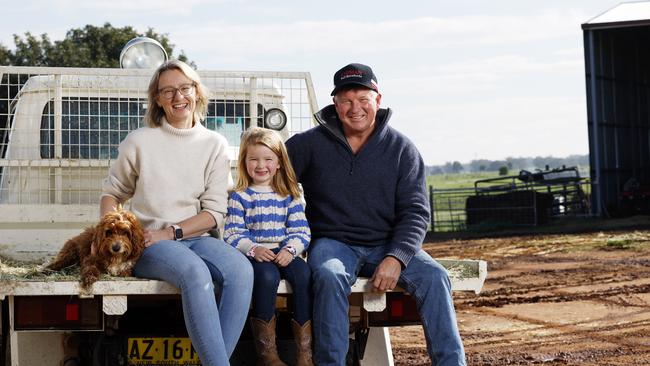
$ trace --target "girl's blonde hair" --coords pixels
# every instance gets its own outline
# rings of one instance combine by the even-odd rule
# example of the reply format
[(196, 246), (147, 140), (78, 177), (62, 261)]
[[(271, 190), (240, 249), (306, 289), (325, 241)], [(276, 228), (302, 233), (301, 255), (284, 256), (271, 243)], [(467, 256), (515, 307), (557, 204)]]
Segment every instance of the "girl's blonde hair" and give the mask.
[(193, 82), (195, 89), (196, 106), (194, 111), (193, 120), (194, 123), (199, 123), (206, 118), (208, 103), (208, 97), (209, 91), (201, 82), (200, 78), (197, 72), (184, 62), (174, 59), (164, 63), (156, 69), (150, 81), (148, 89), (148, 107), (144, 117), (144, 120), (148, 126), (153, 128), (161, 126), (161, 120), (165, 113), (162, 107), (158, 105), (157, 100), (159, 93), (159, 85), (160, 76), (166, 71), (173, 70), (177, 70), (184, 74), (189, 79)]
[(280, 163), (280, 167), (272, 179), (271, 185), (274, 191), (279, 194), (284, 196), (291, 195), (295, 198), (300, 197), (301, 193), (298, 184), (297, 179), (289, 158), (287, 150), (280, 135), (276, 132), (267, 128), (252, 127), (242, 134), (239, 152), (238, 163), (238, 175), (236, 184), (232, 191), (242, 191), (249, 187), (253, 182), (252, 178), (248, 175), (246, 165), (246, 158), (248, 147), (259, 144), (264, 146), (272, 150), (278, 158)]

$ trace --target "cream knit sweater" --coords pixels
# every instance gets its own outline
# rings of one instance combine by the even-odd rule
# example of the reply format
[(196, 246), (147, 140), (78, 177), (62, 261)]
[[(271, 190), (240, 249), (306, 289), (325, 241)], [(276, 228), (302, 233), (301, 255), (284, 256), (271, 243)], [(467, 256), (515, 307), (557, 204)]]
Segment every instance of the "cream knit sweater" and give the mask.
[(118, 157), (110, 167), (108, 177), (104, 180), (102, 196), (111, 196), (119, 202), (124, 202), (131, 198), (130, 209), (147, 229), (155, 230), (165, 228), (204, 211), (211, 213), (220, 228), (227, 210), (227, 189), (232, 182), (228, 152), (228, 142), (222, 135), (207, 129), (199, 123), (190, 129), (176, 129), (163, 118), (161, 127), (155, 128), (144, 127), (131, 132), (120, 144)]

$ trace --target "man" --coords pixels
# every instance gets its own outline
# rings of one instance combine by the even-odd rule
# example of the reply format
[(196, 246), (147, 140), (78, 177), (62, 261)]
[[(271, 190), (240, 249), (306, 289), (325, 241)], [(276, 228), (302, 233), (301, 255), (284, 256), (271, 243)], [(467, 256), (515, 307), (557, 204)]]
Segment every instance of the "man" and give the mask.
[(424, 328), (429, 355), (434, 365), (465, 365), (464, 351), (457, 327), (450, 282), (445, 270), (421, 249), (430, 216), (425, 181), (425, 166), (419, 153), (411, 141), (387, 125), (391, 115), (391, 109), (379, 109), (381, 98), (376, 77), (370, 67), (360, 64), (349, 64), (334, 74), (333, 104), (324, 108), (315, 115), (319, 125), (286, 141), (290, 157), (305, 193), (307, 218), (312, 232), (308, 261), (312, 270), (314, 297), (314, 362), (319, 365), (344, 365), (348, 347), (348, 297), (361, 269), (375, 268), (370, 280), (377, 291), (393, 290), (398, 284), (415, 297)]

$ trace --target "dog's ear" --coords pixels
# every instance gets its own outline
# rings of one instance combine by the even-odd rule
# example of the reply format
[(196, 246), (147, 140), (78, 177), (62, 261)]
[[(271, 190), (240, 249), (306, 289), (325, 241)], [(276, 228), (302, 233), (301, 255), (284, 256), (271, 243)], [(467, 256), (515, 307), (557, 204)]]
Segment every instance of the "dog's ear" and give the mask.
[(105, 236), (105, 228), (103, 224), (103, 219), (94, 227), (94, 231), (90, 245), (90, 256), (97, 256), (100, 249), (99, 247), (103, 241)]
[(144, 232), (140, 223), (133, 213), (127, 212), (125, 216), (130, 223), (131, 228), (130, 233), (130, 238), (133, 245), (131, 257), (136, 257), (140, 255), (143, 250), (144, 246)]
[(131, 231), (131, 240), (135, 245), (140, 246), (144, 243), (144, 232), (141, 226), (137, 220), (136, 218), (135, 222), (132, 222)]
[(139, 258), (143, 251), (145, 247), (144, 242), (144, 234), (142, 228), (138, 225), (132, 229), (132, 236), (131, 240), (133, 245), (132, 246), (132, 250), (130, 256), (132, 258)]

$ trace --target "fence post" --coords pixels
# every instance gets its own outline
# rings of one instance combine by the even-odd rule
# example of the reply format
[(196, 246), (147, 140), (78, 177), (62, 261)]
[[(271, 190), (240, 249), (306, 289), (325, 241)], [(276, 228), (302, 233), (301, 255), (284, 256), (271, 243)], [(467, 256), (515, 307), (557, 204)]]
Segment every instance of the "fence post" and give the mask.
[(435, 214), (434, 207), (435, 209), (434, 200), (434, 196), (433, 192), (434, 190), (432, 185), (430, 185), (429, 188), (429, 194), (430, 214), (430, 224), (431, 232), (435, 232)]

